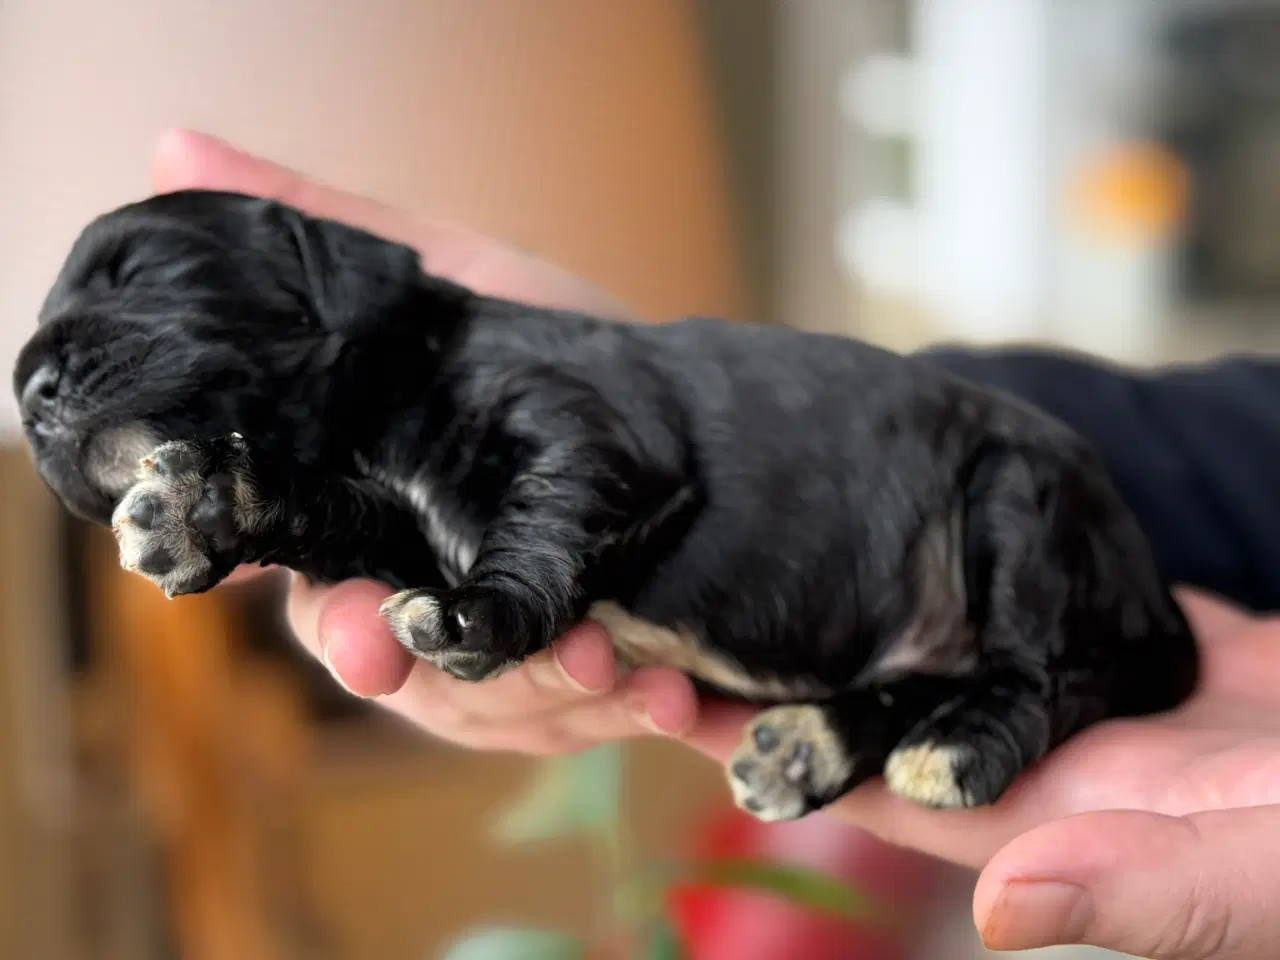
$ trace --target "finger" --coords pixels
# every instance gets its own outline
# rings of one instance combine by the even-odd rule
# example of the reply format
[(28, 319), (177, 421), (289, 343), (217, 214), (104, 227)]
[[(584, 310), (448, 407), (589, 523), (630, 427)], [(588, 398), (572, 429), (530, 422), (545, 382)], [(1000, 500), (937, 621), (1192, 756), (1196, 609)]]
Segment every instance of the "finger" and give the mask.
[(613, 689), (617, 678), (615, 659), (609, 635), (599, 624), (586, 623), (569, 630), (553, 644), (551, 649), (535, 655), (524, 666), (536, 688), (553, 693), (596, 695), (607, 693)]
[[(385, 585), (370, 581), (353, 580), (328, 588), (310, 586), (298, 576), (290, 595), (289, 618), (304, 645), (325, 664), (348, 691), (363, 697), (384, 696), (400, 690), (418, 663), (424, 672), (435, 672), (404, 649), (379, 617), (379, 606), (392, 591)], [(432, 681), (432, 695), (438, 698), (463, 696), (474, 699), (473, 712), (485, 701), (496, 700), (499, 715), (527, 715), (562, 704), (568, 696), (605, 692), (613, 686), (614, 670), (612, 650), (607, 634), (599, 625), (582, 626), (568, 632), (552, 649), (532, 658), (517, 671), (522, 681), (515, 690), (511, 679), (501, 678), (485, 688), (440, 676)], [(417, 698), (427, 691), (419, 689)]]
[(331, 672), (350, 692), (363, 697), (384, 696), (401, 688), (414, 667), (414, 659), (397, 640), (378, 614), (378, 607), (390, 592), (383, 585), (360, 581), (339, 584), (329, 595), (319, 616), (318, 637), (322, 659)]
[(459, 741), (474, 748), (511, 750), (540, 755), (576, 752), (605, 742), (649, 736), (677, 736), (693, 724), (697, 714), (697, 695), (687, 676), (673, 670), (646, 667), (638, 669), (623, 680), (615, 691), (600, 697), (581, 697), (538, 715), (525, 718), (507, 718), (485, 724), (456, 723), (452, 725)]
[(1197, 638), (1202, 642), (1215, 640), (1239, 634), (1255, 624), (1258, 618), (1243, 608), (1205, 591), (1188, 588), (1180, 588), (1176, 591), (1177, 599)]
[(691, 681), (678, 671), (642, 667), (619, 681), (610, 640), (604, 628), (590, 620), (567, 632), (551, 649), (536, 655), (516, 670), (480, 684), (461, 682), (419, 662), (402, 688), (381, 702), (431, 733), (464, 746), (544, 755), (575, 751), (610, 740), (656, 734), (677, 735), (695, 722), (698, 700)]
[(697, 692), (690, 678), (679, 671), (655, 667), (637, 668), (621, 686), (619, 692), (627, 711), (628, 718), (644, 730), (664, 736), (682, 736), (696, 724), (699, 708)]
[(1240, 703), (1255, 699), (1270, 702), (1280, 678), (1280, 661), (1274, 656), (1277, 619), (1273, 616), (1261, 616), (1206, 592), (1181, 588), (1177, 593), (1179, 602), (1191, 624), (1202, 652), (1201, 689)]
[(383, 697), (385, 705), (436, 736), (471, 747), (550, 753), (646, 732), (676, 733), (690, 725), (697, 701), (688, 679), (673, 671), (642, 672), (632, 676), (620, 692), (614, 691), (616, 671), (611, 641), (603, 627), (588, 622), (569, 631), (548, 650), (533, 656), (516, 671), (479, 685), (453, 679), (407, 653), (378, 617), (378, 608), (391, 591), (382, 584), (353, 580), (330, 588), (313, 587), (298, 579), (290, 593), (289, 620), (304, 646), (326, 665), (340, 685), (359, 697)]
[(267, 573), (274, 572), (279, 568), (268, 565), (247, 564), (236, 567), (219, 585), (226, 584), (236, 584), (253, 580)]
[(275, 163), (243, 152), (207, 134), (175, 129), (162, 136), (154, 152), (152, 171), (153, 188), (162, 191), (196, 188), (222, 190), (271, 197), (310, 213), (360, 226), (379, 235), (415, 246), (429, 270), (490, 294), (548, 306), (577, 309), (608, 317), (627, 318), (632, 312), (612, 296), (557, 267), (502, 246), (476, 232), (457, 225), (417, 221), (386, 205), (332, 188)]
[(986, 867), (975, 890), (974, 917), (988, 947), (999, 950), (1027, 949), (1060, 944), (1088, 944), (1161, 960), (1251, 960), (1274, 956), (1280, 937), (1280, 921), (1269, 896), (1280, 882), (1280, 806), (1246, 808), (1173, 817), (1143, 812), (1108, 812), (1083, 815), (1047, 824), (1011, 842)]
[(304, 646), (324, 663), (347, 690), (360, 697), (382, 697), (385, 705), (436, 736), (467, 746), (543, 754), (561, 752), (615, 739), (651, 734), (678, 735), (695, 723), (698, 698), (690, 680), (677, 671), (654, 668), (638, 669), (617, 686), (615, 659), (609, 635), (601, 625), (589, 621), (568, 631), (551, 648), (530, 658), (516, 670), (480, 685), (457, 680), (412, 657), (397, 643), (378, 616), (378, 608), (391, 591), (381, 583), (351, 580), (333, 587), (312, 587), (296, 574), (289, 601), (289, 620)]
[(616, 691), (598, 704), (582, 703), (566, 714), (564, 724), (567, 729), (579, 733), (584, 740), (596, 742), (647, 735), (680, 736), (695, 724), (698, 712), (698, 697), (692, 681), (679, 671), (657, 667), (642, 667), (634, 670), (620, 682)]
[(372, 581), (355, 580), (328, 587), (310, 586), (301, 576), (295, 575), (289, 594), (288, 617), (295, 634), (310, 653), (322, 661), (334, 676), (349, 692), (362, 697), (382, 696), (398, 690), (405, 683), (414, 662), (378, 616), (378, 606), (391, 592), (386, 586)]
[(193, 188), (229, 191), (274, 198), (315, 215), (341, 220), (390, 238), (417, 246), (426, 257), (471, 259), (485, 242), (479, 235), (457, 227), (418, 223), (392, 207), (335, 189), (278, 164), (240, 150), (216, 138), (195, 131), (171, 130), (163, 135), (155, 148), (152, 166), (152, 187), (163, 192)]
[(587, 621), (569, 630), (548, 649), (529, 658), (516, 669), (479, 684), (454, 679), (421, 662), (403, 693), (386, 702), (414, 719), (428, 717), (427, 726), (460, 728), (454, 731), (437, 731), (459, 740), (465, 731), (467, 743), (476, 743), (480, 731), (507, 738), (516, 726), (535, 738), (554, 727), (563, 727), (562, 719), (570, 708), (581, 707), (584, 712), (599, 711), (609, 695), (626, 696), (627, 686), (617, 687), (618, 677), (613, 647), (607, 631), (598, 623)]
[(751, 707), (726, 701), (710, 700), (700, 705), (697, 721), (683, 736), (684, 742), (722, 764), (738, 746), (746, 725), (757, 711)]

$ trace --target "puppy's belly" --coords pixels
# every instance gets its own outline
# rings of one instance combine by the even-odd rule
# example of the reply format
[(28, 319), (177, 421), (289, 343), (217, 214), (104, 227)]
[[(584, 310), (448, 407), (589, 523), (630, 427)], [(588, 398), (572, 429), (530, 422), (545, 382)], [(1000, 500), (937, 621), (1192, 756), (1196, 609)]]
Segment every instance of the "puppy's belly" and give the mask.
[(795, 698), (828, 696), (833, 691), (814, 680), (752, 675), (726, 655), (708, 649), (694, 631), (684, 627), (670, 628), (658, 625), (633, 615), (614, 601), (600, 601), (591, 605), (586, 615), (609, 630), (615, 650), (624, 667), (661, 666), (675, 669), (724, 691), (749, 699), (786, 701)]

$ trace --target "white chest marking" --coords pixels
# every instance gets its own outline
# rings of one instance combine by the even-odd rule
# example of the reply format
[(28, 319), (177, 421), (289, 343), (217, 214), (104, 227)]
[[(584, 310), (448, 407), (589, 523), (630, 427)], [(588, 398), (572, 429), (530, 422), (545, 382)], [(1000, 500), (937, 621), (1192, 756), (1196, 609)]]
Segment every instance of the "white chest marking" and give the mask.
[(828, 695), (830, 691), (816, 682), (752, 676), (726, 656), (709, 650), (693, 631), (686, 629), (670, 629), (633, 616), (612, 600), (591, 604), (587, 616), (608, 630), (620, 660), (627, 668), (645, 665), (670, 667), (732, 693), (749, 698), (786, 700), (799, 697)]
[(915, 610), (911, 619), (879, 658), (867, 667), (862, 679), (881, 681), (907, 673), (916, 672), (953, 675), (972, 669), (975, 652), (973, 630), (966, 620), (966, 587), (963, 562), (963, 519), (957, 509), (948, 518), (935, 521), (927, 527), (912, 559), (916, 584)]

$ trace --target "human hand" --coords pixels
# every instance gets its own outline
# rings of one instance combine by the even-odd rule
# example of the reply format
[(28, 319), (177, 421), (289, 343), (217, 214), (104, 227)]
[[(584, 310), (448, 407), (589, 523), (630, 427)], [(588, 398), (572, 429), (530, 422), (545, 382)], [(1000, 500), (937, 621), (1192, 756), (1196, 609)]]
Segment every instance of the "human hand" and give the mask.
[[(1183, 590), (1179, 596), (1202, 646), (1204, 673), (1198, 693), (1180, 709), (1157, 717), (1111, 721), (1082, 732), (1022, 776), (996, 806), (958, 811), (932, 811), (890, 794), (880, 781), (864, 784), (828, 810), (897, 844), (969, 865), (986, 866), (975, 894), (975, 919), (989, 947), (1016, 949), (1062, 942), (1084, 942), (1162, 958), (1249, 958), (1280, 955), (1280, 912), (1269, 908), (1271, 892), (1280, 885), (1280, 618), (1258, 618), (1203, 594)], [(735, 746), (750, 712), (736, 706), (712, 705), (686, 740), (721, 761)], [(1086, 894), (1076, 914), (1064, 899), (1078, 887)]]
[[(580, 625), (518, 669), (479, 686), (459, 681), (412, 657), (399, 645), (377, 615), (378, 606), (392, 591), (381, 584), (357, 580), (330, 587), (309, 586), (296, 575), (291, 583), (288, 609), (291, 626), (307, 650), (322, 660), (348, 691), (373, 698), (433, 734), (467, 746), (541, 754), (581, 749), (598, 742), (641, 734), (679, 732), (693, 723), (697, 702), (690, 680), (675, 671), (646, 667), (620, 679), (607, 633), (597, 624)], [(418, 248), (427, 270), (488, 294), (622, 318), (627, 310), (603, 292), (553, 266), (454, 225), (417, 222), (385, 206), (335, 190), (201, 134), (177, 130), (162, 138), (153, 157), (152, 183), (159, 192), (190, 188), (219, 189), (274, 197), (311, 213), (354, 224)]]

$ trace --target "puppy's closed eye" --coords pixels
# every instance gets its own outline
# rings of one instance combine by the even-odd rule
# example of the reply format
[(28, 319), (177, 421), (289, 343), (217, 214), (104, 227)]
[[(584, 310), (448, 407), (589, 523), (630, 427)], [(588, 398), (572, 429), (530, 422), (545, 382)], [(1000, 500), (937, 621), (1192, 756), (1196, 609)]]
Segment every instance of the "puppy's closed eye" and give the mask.
[[(458, 677), (479, 683), (517, 665), (590, 611), (608, 611), (626, 661), (677, 666), (707, 688), (764, 706), (727, 771), (737, 802), (766, 820), (804, 816), (879, 773), (895, 791), (929, 806), (981, 805), (998, 799), (1019, 772), (1077, 731), (1106, 717), (1163, 711), (1182, 701), (1197, 682), (1196, 646), (1136, 524), (1086, 442), (1052, 418), (930, 366), (850, 339), (698, 318), (649, 328), (487, 298), (425, 273), (412, 249), (265, 200), (189, 190), (128, 206), (95, 221), (78, 240), (19, 364), (19, 394), (38, 368), (58, 377), (58, 398), (30, 404), (27, 430), (41, 473), (70, 508), (116, 526), (124, 561), (174, 594), (206, 590), (238, 563), (282, 564), (321, 580), (371, 576), (403, 589), (384, 609), (408, 649)], [(119, 460), (141, 436), (157, 445), (135, 487), (119, 490)], [(117, 284), (98, 282), (92, 264), (115, 264)], [(72, 373), (70, 355), (97, 357), (93, 369)], [(147, 276), (168, 278), (146, 296)]]

